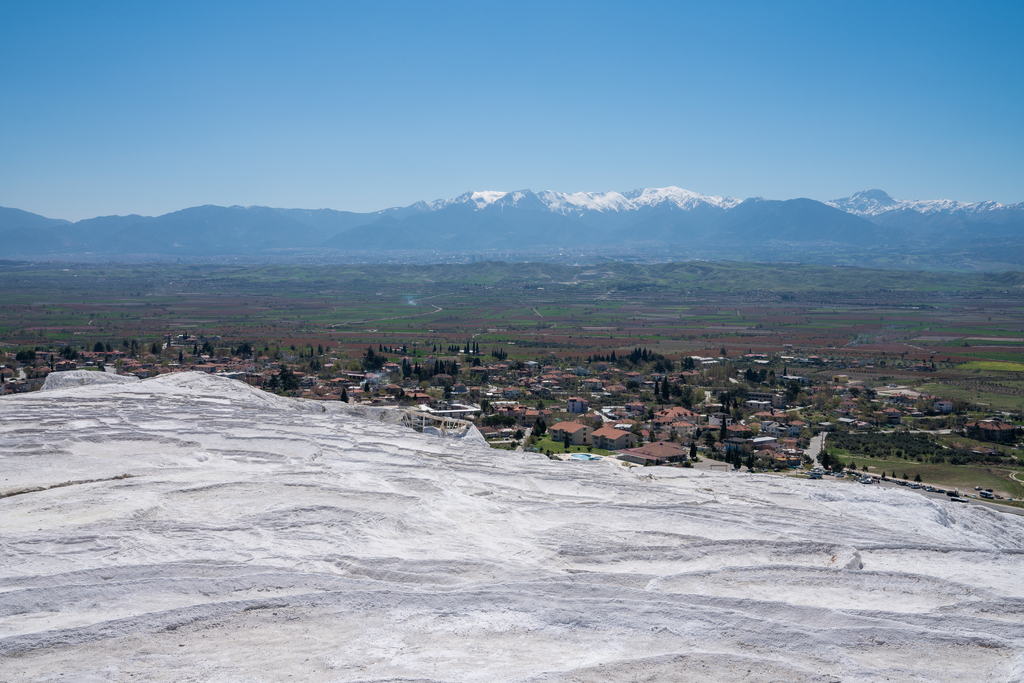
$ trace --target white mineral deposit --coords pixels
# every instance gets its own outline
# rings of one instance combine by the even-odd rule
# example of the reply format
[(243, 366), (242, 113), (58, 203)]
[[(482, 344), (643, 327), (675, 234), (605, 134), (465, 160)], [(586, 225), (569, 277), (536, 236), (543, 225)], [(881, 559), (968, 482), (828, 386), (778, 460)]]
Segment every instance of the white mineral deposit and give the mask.
[(45, 391), (0, 399), (0, 681), (544, 681), (1022, 681), (1024, 670), (1024, 518), (977, 506), (959, 506), (896, 489), (669, 468), (627, 468), (611, 461), (572, 463), (488, 448), (475, 431), (462, 438), (421, 434), (397, 423), (393, 413), (275, 396), (230, 379), (185, 372), (134, 383), (70, 374), (51, 374)]

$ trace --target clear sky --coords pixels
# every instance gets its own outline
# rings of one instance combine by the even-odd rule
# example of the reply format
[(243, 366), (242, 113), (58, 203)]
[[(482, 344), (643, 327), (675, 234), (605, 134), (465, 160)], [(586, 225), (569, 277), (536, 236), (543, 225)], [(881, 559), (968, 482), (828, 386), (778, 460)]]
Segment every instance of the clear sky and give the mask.
[(741, 197), (834, 199), (876, 186), (901, 199), (1024, 200), (1024, 2), (582, 2), (167, 2), (65, 2), (0, 0), (0, 205), (67, 219), (130, 213), (153, 215), (201, 204), (254, 205), (369, 211), (480, 190), (606, 191), (675, 185), (701, 193)]

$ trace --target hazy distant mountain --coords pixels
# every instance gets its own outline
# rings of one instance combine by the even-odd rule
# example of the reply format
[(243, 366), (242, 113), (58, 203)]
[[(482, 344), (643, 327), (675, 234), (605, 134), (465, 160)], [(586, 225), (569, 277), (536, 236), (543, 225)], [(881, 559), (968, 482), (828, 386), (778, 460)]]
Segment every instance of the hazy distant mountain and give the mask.
[(950, 200), (897, 200), (880, 190), (867, 190), (835, 201), (746, 199), (703, 195), (673, 186), (624, 192), (582, 193), (481, 191), (369, 213), (260, 207), (194, 207), (160, 216), (106, 216), (73, 223), (0, 207), (0, 246), (5, 256), (152, 255), (189, 257), (365, 251), (387, 253), (399, 250), (436, 253), (501, 251), (514, 252), (586, 247), (614, 257), (630, 250), (653, 253), (692, 251), (706, 257), (773, 258), (781, 254), (796, 260), (813, 251), (819, 260), (860, 251), (893, 255), (947, 253), (953, 246), (969, 260), (969, 253), (989, 254), (984, 258), (1024, 258), (1024, 204), (966, 203)]
[(1024, 203), (1006, 205), (991, 201), (975, 203), (967, 203), (954, 200), (896, 200), (883, 191), (875, 189), (859, 192), (847, 198), (830, 201), (829, 205), (864, 218), (884, 227), (900, 230), (908, 241), (926, 241), (934, 248), (965, 248), (973, 252), (990, 252), (1006, 254), (1009, 250), (1020, 252), (1024, 242)]
[(627, 193), (566, 193), (521, 191), (509, 192), (469, 192), (452, 199), (419, 203), (405, 209), (380, 212), (377, 220), (343, 233), (328, 241), (325, 246), (342, 249), (360, 243), (379, 249), (386, 247), (452, 249), (511, 249), (542, 246), (658, 244), (709, 246), (741, 245), (774, 240), (856, 244), (887, 234), (869, 221), (809, 199), (783, 201), (747, 200), (701, 195), (676, 187), (635, 190)]
[(825, 202), (829, 205), (855, 215), (872, 218), (894, 212), (912, 211), (925, 215), (943, 214), (990, 221), (992, 216), (1024, 213), (1024, 203), (1005, 205), (990, 201), (975, 203), (967, 203), (949, 199), (929, 200), (896, 200), (881, 190), (875, 189), (858, 192), (850, 197)]

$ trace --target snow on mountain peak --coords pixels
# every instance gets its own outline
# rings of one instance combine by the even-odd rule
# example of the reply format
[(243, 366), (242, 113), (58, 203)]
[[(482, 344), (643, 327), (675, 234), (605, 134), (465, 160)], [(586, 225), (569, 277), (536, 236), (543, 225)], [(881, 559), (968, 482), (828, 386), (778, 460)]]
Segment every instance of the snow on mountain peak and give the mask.
[(857, 192), (850, 197), (828, 201), (826, 204), (852, 214), (864, 217), (875, 216), (891, 211), (904, 210), (912, 210), (925, 215), (939, 213), (960, 214), (969, 216), (984, 212), (1006, 208), (1006, 206), (992, 201), (969, 203), (949, 199), (927, 200), (900, 200), (894, 199), (882, 190), (875, 189)]
[(539, 197), (551, 210), (563, 213), (579, 212), (589, 210), (610, 211), (634, 210), (646, 206), (653, 206), (667, 202), (685, 210), (692, 209), (702, 204), (706, 204), (722, 208), (730, 208), (739, 203), (738, 199), (703, 195), (673, 186), (662, 188), (645, 188), (623, 193), (613, 191), (601, 193), (582, 192), (578, 193), (558, 193), (549, 191), (539, 192)]
[(481, 210), (496, 204), (503, 206), (515, 206), (528, 197), (536, 197), (544, 207), (554, 212), (564, 214), (592, 211), (606, 212), (627, 211), (668, 203), (686, 211), (701, 205), (708, 205), (726, 209), (739, 204), (740, 200), (734, 198), (704, 195), (672, 186), (661, 188), (645, 188), (622, 193), (616, 191), (563, 193), (546, 190), (536, 193), (526, 190), (512, 192), (492, 191), (471, 191), (452, 199), (434, 201), (426, 205), (433, 211), (457, 204), (472, 204), (475, 210)]
[(509, 194), (508, 192), (492, 191), (484, 191), (480, 192), (471, 192), (471, 201), (476, 204), (477, 208), (482, 208), (485, 206), (492, 204)]

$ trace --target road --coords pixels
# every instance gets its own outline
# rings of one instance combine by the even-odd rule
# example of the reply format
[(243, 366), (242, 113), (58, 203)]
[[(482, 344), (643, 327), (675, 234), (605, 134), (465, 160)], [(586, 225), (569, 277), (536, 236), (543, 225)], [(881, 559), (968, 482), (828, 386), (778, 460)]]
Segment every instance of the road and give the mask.
[(336, 328), (340, 326), (360, 324), (385, 321), (400, 320), (430, 315), (443, 311), (443, 308), (433, 304), (428, 304), (436, 310), (403, 316), (391, 317), (375, 319), (370, 319), (346, 321), (341, 323), (332, 324), (331, 329)]
[[(969, 505), (979, 505), (987, 507), (1000, 512), (1024, 516), (1024, 509), (1014, 507), (1007, 505), (994, 503), (979, 499), (965, 498)], [(949, 497), (943, 494), (925, 491), (924, 489), (911, 489), (907, 487), (902, 487), (907, 490), (936, 499), (949, 501)], [(884, 487), (893, 488), (900, 487), (894, 481), (889, 480), (876, 484), (872, 484)], [(950, 505), (962, 505), (962, 503), (950, 503)]]
[(827, 432), (822, 432), (811, 438), (806, 454), (812, 458), (813, 464), (815, 467), (820, 466), (818, 459), (826, 437)]
[(523, 437), (520, 441), (518, 446), (515, 450), (518, 452), (524, 452), (524, 445), (532, 433), (532, 428), (527, 428), (524, 432)]

